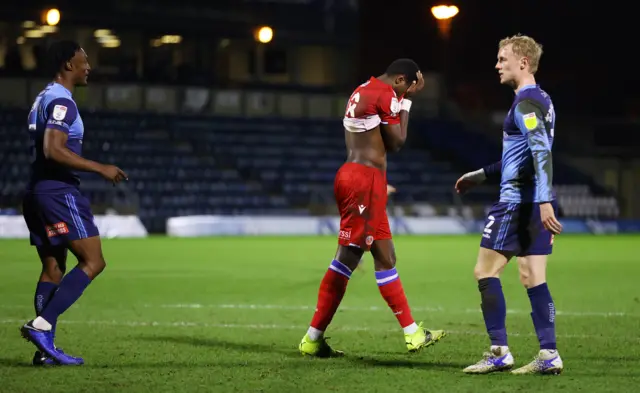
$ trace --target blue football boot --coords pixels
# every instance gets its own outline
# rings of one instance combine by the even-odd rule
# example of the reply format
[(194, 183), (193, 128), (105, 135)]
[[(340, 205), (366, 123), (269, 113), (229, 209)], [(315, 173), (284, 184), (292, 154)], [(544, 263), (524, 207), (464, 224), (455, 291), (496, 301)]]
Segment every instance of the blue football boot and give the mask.
[(42, 353), (59, 365), (80, 365), (84, 364), (84, 360), (81, 358), (68, 355), (56, 348), (53, 341), (53, 333), (50, 331), (45, 331), (33, 328), (32, 321), (22, 326), (21, 331), (22, 337), (34, 344)]

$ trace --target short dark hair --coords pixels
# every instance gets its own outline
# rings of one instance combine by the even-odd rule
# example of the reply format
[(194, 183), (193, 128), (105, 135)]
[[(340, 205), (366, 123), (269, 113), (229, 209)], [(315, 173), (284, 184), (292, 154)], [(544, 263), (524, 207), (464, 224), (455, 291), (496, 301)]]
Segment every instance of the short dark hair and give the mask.
[(48, 64), (47, 71), (51, 77), (55, 77), (62, 69), (65, 63), (69, 62), (82, 47), (77, 42), (68, 40), (64, 40), (62, 41), (55, 42), (49, 46), (47, 53), (47, 60)]
[(410, 59), (406, 58), (402, 58), (394, 61), (389, 65), (385, 73), (390, 76), (395, 75), (403, 75), (409, 84), (417, 80), (417, 73), (420, 69), (416, 62)]

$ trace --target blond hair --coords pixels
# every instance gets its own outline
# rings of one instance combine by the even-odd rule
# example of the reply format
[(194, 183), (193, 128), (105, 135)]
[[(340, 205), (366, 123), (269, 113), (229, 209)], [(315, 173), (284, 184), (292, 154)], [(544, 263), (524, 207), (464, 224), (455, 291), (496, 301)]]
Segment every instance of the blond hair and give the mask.
[(502, 39), (499, 43), (499, 50), (509, 45), (512, 45), (511, 49), (516, 56), (525, 57), (529, 60), (529, 68), (531, 73), (534, 74), (537, 72), (541, 56), (543, 52), (542, 45), (538, 43), (532, 38), (528, 36), (518, 34), (513, 36)]

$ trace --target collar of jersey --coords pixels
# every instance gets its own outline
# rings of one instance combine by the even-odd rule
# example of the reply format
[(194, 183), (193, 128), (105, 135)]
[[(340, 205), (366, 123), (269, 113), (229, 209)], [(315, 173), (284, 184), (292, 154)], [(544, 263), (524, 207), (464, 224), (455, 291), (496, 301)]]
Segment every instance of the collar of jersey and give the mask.
[(54, 81), (50, 83), (50, 85), (58, 87), (65, 91), (69, 96), (72, 96), (72, 93), (61, 84), (57, 82)]
[(372, 75), (369, 81), (370, 83), (380, 85), (378, 86), (383, 86), (389, 89), (397, 96), (397, 95), (393, 89), (392, 86), (381, 81), (377, 78), (373, 76)]
[(518, 95), (524, 91), (529, 89), (538, 87), (540, 85), (536, 84), (529, 84), (524, 86), (518, 91)]

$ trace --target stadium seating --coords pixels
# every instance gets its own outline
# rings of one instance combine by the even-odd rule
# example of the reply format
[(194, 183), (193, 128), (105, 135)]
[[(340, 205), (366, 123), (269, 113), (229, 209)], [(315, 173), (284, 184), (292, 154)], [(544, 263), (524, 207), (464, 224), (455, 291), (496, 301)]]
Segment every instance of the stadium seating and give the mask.
[[(121, 213), (135, 211), (150, 231), (163, 231), (166, 218), (173, 216), (196, 214), (334, 214), (333, 181), (336, 171), (345, 159), (343, 131), (339, 121), (325, 121), (205, 117), (83, 112), (86, 131), (83, 149), (87, 157), (120, 166), (131, 176), (128, 183), (115, 188), (92, 174), (83, 174), (83, 190), (91, 200), (97, 214), (111, 208)], [(412, 137), (407, 148), (389, 158), (388, 181), (399, 188), (393, 202), (398, 206), (411, 206), (407, 214), (423, 214), (437, 206), (445, 207), (439, 214), (447, 214), (449, 207), (460, 202), (453, 192), (453, 186), (462, 169), (453, 167), (446, 160), (433, 158), (429, 151), (449, 150), (464, 163), (477, 166), (499, 156), (499, 152), (454, 124), (434, 121), (424, 122), (414, 121), (412, 125)], [(2, 201), (0, 208), (19, 208), (21, 194), (28, 177), (27, 135), (24, 126), (26, 109), (6, 109), (0, 112), (0, 146), (2, 170), (0, 176)], [(497, 197), (497, 187), (485, 186), (465, 199), (465, 203), (488, 204)], [(570, 209), (575, 214), (595, 214), (616, 211), (610, 202), (598, 202), (600, 207)], [(579, 195), (569, 193), (563, 201), (575, 204), (589, 197), (587, 185)], [(574, 184), (569, 175), (565, 184)]]
[[(116, 189), (92, 174), (83, 175), (83, 189), (91, 200), (97, 213), (111, 207), (119, 211), (136, 210), (147, 227), (152, 231), (162, 230), (167, 216), (194, 214), (325, 214), (333, 212), (333, 190), (335, 172), (345, 159), (343, 132), (339, 122), (298, 121), (184, 117), (134, 114), (84, 113), (83, 118), (87, 130), (83, 147), (85, 156), (104, 162), (117, 164), (127, 171), (131, 181)], [(389, 160), (389, 182), (399, 186), (398, 203), (404, 203), (425, 200), (450, 204), (456, 175), (446, 163), (432, 162), (427, 151), (409, 149)], [(21, 194), (28, 176), (27, 135), (22, 125), (25, 110), (4, 110), (0, 115), (0, 150), (2, 154), (2, 194), (3, 205), (10, 207), (19, 206)]]

